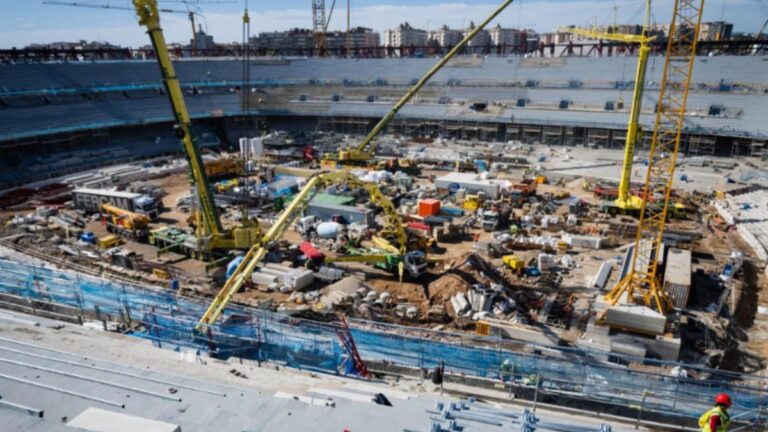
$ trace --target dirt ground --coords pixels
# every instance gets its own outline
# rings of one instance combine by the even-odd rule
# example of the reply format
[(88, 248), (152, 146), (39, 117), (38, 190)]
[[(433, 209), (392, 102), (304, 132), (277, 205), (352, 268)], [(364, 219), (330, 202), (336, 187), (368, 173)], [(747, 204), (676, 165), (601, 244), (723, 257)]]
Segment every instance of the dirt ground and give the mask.
[(166, 225), (170, 225), (182, 227), (186, 227), (186, 223), (189, 213), (185, 213), (179, 212), (176, 208), (176, 203), (177, 199), (187, 195), (191, 188), (188, 175), (173, 175), (153, 180), (146, 183), (161, 187), (168, 193), (162, 199), (163, 206), (167, 209), (162, 215), (158, 222)]
[(768, 278), (765, 272), (755, 272), (755, 275), (745, 275), (745, 279), (752, 279), (744, 282), (755, 284), (756, 296), (756, 302), (753, 303), (754, 307), (754, 316), (752, 326), (748, 332), (749, 340), (747, 347), (764, 359), (768, 359), (768, 305)]

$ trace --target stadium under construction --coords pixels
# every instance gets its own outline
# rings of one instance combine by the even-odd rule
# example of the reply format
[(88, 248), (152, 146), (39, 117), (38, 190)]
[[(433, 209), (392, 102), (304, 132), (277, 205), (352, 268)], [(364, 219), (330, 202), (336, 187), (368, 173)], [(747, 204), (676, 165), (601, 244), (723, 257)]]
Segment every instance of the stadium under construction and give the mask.
[(153, 48), (129, 50), (0, 49), (0, 420), (12, 430), (158, 431), (227, 430), (567, 431), (700, 430), (716, 396), (729, 395), (731, 430), (763, 430), (768, 424), (768, 338), (768, 58), (761, 35), (737, 41), (701, 41), (704, 0), (681, 0), (653, 8), (668, 32), (650, 32), (650, 1), (637, 34), (620, 34), (616, 28), (563, 28), (573, 39), (566, 45), (482, 48), (473, 43), (492, 22), (502, 21), (511, 0), (493, 6), (450, 46), (353, 50), (348, 28), (345, 50), (328, 48), (324, 2), (313, 1), (314, 45), (308, 52), (245, 48), (252, 9), (243, 18), (244, 44), (223, 50), (192, 49), (169, 49), (161, 22), (174, 11), (153, 0), (133, 0), (129, 8)]

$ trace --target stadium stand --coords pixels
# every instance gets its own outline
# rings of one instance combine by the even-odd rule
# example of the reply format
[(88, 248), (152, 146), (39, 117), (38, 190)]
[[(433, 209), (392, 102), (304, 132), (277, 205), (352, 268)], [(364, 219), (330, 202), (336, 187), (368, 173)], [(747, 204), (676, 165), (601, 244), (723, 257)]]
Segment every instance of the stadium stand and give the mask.
[[(511, 57), (461, 57), (449, 62), (400, 114), (389, 130), (407, 133), (396, 128), (404, 121), (460, 125), (464, 123), (485, 124), (498, 130), (489, 138), (501, 140), (516, 139), (533, 143), (622, 146), (636, 58), (620, 56), (537, 58)], [(115, 61), (0, 65), (0, 148), (11, 149), (32, 143), (43, 152), (50, 138), (129, 127), (139, 130), (173, 120), (154, 60)], [(371, 119), (383, 116), (399, 96), (436, 61), (431, 58), (340, 59), (306, 58), (259, 58), (252, 62), (251, 114), (266, 119), (304, 118), (342, 132), (349, 119)], [(706, 146), (687, 146), (686, 151), (692, 154), (748, 154), (753, 149), (765, 148), (768, 132), (763, 123), (768, 113), (768, 56), (711, 56), (697, 58), (689, 103), (686, 130), (690, 142), (707, 142)], [(217, 119), (232, 120), (242, 115), (240, 90), (242, 65), (238, 59), (190, 59), (175, 62), (192, 116), (210, 132), (214, 129), (210, 122)], [(642, 122), (647, 131), (652, 126), (662, 66), (660, 57), (650, 58)], [(129, 146), (136, 155), (143, 150)], [(14, 159), (13, 164), (29, 164)]]

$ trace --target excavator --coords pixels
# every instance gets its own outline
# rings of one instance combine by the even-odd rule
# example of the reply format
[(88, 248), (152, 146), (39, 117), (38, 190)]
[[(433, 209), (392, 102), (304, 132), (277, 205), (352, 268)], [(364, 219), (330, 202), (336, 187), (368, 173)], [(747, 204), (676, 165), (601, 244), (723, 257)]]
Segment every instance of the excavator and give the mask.
[(372, 240), (375, 248), (385, 252), (380, 253), (353, 255), (341, 258), (330, 258), (327, 262), (363, 262), (379, 264), (395, 262), (401, 279), (408, 265), (409, 270), (423, 271), (426, 267), (426, 259), (422, 252), (407, 250), (407, 236), (400, 218), (391, 200), (383, 194), (375, 183), (362, 181), (349, 171), (341, 170), (333, 172), (324, 172), (310, 178), (302, 189), (294, 197), (268, 231), (254, 244), (228, 279), (196, 326), (196, 330), (203, 331), (217, 320), (234, 294), (239, 291), (249, 279), (269, 251), (292, 225), (309, 203), (316, 192), (321, 189), (338, 184), (366, 190), (370, 197), (370, 203), (381, 208), (387, 222)]
[(618, 190), (614, 193), (606, 192), (606, 195), (617, 195), (613, 201), (604, 203), (603, 210), (612, 213), (623, 213), (638, 214), (643, 204), (643, 198), (631, 192), (631, 179), (635, 148), (640, 132), (639, 118), (642, 108), (642, 99), (644, 90), (646, 73), (651, 44), (656, 36), (649, 36), (650, 20), (650, 0), (646, 0), (642, 34), (636, 35), (607, 32), (603, 32), (593, 29), (566, 28), (562, 30), (578, 35), (594, 39), (599, 39), (639, 44), (638, 59), (636, 68), (632, 101), (626, 134), (625, 147), (622, 165), (620, 182)]
[[(191, 240), (195, 257), (208, 260), (220, 256), (226, 256), (230, 250), (237, 249), (244, 250), (249, 248), (263, 236), (257, 220), (245, 219), (242, 225), (229, 229), (223, 227), (215, 203), (214, 196), (201, 155), (196, 136), (192, 128), (191, 120), (177, 76), (167, 48), (161, 26), (157, 0), (132, 0), (141, 26), (146, 28), (156, 55), (165, 88), (174, 114), (175, 122), (174, 128), (176, 136), (181, 142), (190, 170), (198, 201), (199, 222), (197, 225), (195, 239)], [(170, 250), (191, 243), (189, 239), (170, 228), (162, 228), (151, 231), (151, 241), (165, 250)]]
[[(341, 148), (337, 152), (324, 154), (320, 162), (321, 168), (330, 170), (347, 167), (376, 167), (375, 152), (377, 145), (374, 140), (377, 136), (407, 103), (411, 100), (422, 87), (471, 40), (507, 7), (514, 0), (506, 0), (474, 29), (470, 32), (416, 82), (398, 101), (393, 107), (373, 128), (360, 143), (359, 145), (353, 148)], [(412, 165), (407, 161), (395, 161), (391, 163), (393, 167), (401, 166), (408, 167)]]

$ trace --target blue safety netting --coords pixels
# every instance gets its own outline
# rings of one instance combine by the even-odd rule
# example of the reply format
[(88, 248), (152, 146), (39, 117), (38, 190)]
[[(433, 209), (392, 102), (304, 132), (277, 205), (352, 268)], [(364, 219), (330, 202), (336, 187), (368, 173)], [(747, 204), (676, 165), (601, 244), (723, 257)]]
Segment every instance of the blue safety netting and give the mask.
[[(356, 320), (351, 320), (351, 332), (363, 361), (403, 367), (432, 369), (443, 363), (447, 372), (485, 379), (497, 383), (513, 381), (518, 385), (535, 385), (545, 392), (624, 406), (643, 406), (644, 410), (680, 414), (694, 417), (708, 407), (715, 394), (729, 392), (736, 402), (733, 413), (757, 419), (758, 413), (767, 402), (763, 377), (727, 374), (686, 365), (681, 365), (700, 378), (684, 378), (665, 373), (675, 364), (645, 359), (625, 359), (636, 364), (654, 363), (650, 373), (604, 361), (604, 354), (563, 347), (522, 347), (520, 342)], [(132, 333), (163, 348), (196, 350), (220, 357), (239, 357), (244, 359), (282, 363), (291, 367), (343, 374), (349, 364), (347, 354), (339, 341), (335, 325), (300, 319), (285, 314), (234, 305), (226, 309), (219, 324), (200, 335), (193, 330), (206, 307), (205, 301), (180, 296), (174, 291), (86, 276), (82, 274), (0, 259), (0, 291), (32, 300), (42, 300), (101, 314), (141, 322), (140, 330)]]

